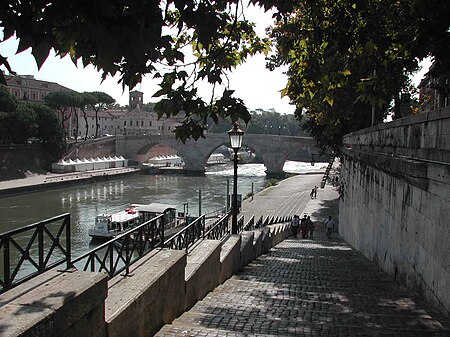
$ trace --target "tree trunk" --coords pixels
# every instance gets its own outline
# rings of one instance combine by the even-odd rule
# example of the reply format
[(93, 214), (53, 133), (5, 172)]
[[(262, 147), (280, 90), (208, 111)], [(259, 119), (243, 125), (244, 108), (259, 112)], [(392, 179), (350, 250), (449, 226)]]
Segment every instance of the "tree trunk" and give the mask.
[(83, 115), (85, 122), (85, 127), (86, 129), (84, 139), (86, 142), (88, 135), (88, 131), (89, 127), (87, 119), (86, 111), (83, 109), (82, 108)]
[(95, 114), (96, 126), (95, 134), (95, 138), (98, 138), (98, 131), (99, 127), (98, 118), (98, 110), (95, 110)]

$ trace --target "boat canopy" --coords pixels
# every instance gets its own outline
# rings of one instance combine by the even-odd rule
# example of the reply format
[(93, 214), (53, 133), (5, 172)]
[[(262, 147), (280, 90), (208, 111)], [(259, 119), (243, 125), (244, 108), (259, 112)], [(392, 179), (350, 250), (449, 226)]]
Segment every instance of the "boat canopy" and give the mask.
[(160, 214), (164, 213), (169, 210), (175, 210), (176, 206), (174, 205), (158, 203), (151, 203), (149, 204), (133, 204), (130, 206), (137, 208), (139, 212), (144, 212)]

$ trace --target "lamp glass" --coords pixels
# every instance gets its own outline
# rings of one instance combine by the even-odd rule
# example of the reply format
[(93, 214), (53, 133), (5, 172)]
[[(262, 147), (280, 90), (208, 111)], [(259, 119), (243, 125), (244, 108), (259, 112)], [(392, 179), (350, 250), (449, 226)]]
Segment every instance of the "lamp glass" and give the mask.
[(239, 149), (242, 145), (242, 142), (244, 131), (243, 131), (238, 127), (238, 123), (236, 122), (235, 121), (233, 128), (229, 131), (228, 132), (228, 136), (229, 134), (231, 148), (235, 149)]

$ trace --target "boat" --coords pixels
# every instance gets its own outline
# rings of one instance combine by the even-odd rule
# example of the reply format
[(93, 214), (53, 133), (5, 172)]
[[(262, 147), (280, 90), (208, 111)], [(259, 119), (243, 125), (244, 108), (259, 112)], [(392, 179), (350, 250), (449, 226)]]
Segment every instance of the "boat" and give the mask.
[(176, 221), (176, 207), (173, 205), (155, 203), (149, 204), (132, 204), (124, 210), (112, 214), (104, 213), (98, 214), (96, 217), (94, 227), (90, 229), (88, 233), (91, 238), (103, 240), (110, 240), (118, 235), (128, 231), (141, 224), (152, 219), (157, 216), (164, 213), (165, 215), (165, 228), (169, 228), (174, 226)]

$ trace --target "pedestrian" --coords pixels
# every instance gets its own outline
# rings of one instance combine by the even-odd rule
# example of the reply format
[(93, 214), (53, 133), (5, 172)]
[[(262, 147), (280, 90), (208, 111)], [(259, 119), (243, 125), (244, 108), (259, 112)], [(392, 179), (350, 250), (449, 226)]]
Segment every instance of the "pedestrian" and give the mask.
[(328, 219), (325, 220), (324, 225), (325, 223), (326, 232), (326, 236), (329, 240), (331, 238), (331, 234), (333, 229), (334, 229), (334, 222), (331, 216), (329, 216)]
[(314, 197), (314, 188), (313, 188), (310, 193), (310, 196), (312, 200)]
[(292, 230), (294, 238), (297, 238), (297, 235), (299, 227), (300, 220), (298, 215), (294, 215), (292, 220), (291, 222)]
[(308, 228), (308, 224), (307, 215), (305, 214), (303, 218), (301, 220), (300, 225), (300, 229), (302, 234), (302, 238), (307, 238)]
[(315, 230), (315, 226), (310, 217), (310, 216), (307, 217), (308, 221), (308, 234), (309, 238), (313, 238), (314, 230)]
[(317, 194), (318, 186), (315, 186), (314, 189), (314, 198), (317, 198)]

